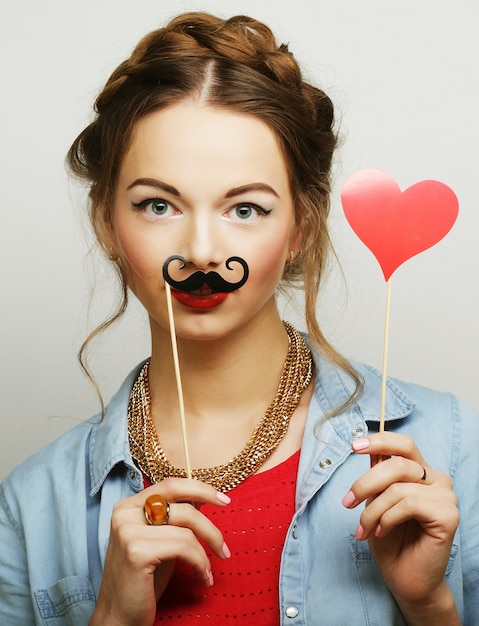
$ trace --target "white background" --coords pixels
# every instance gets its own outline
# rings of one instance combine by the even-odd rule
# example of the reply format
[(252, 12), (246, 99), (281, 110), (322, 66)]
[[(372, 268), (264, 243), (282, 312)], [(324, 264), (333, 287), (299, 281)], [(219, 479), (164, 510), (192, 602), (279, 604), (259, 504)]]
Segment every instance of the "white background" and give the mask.
[[(306, 75), (326, 89), (335, 101), (343, 144), (338, 159), (331, 226), (343, 272), (333, 271), (319, 306), (319, 316), (328, 336), (346, 355), (381, 366), (385, 283), (376, 260), (348, 228), (339, 203), (339, 191), (346, 176), (363, 167), (376, 167), (391, 173), (403, 189), (423, 179), (437, 179), (452, 187), (460, 199), (460, 217), (450, 234), (439, 245), (404, 264), (393, 276), (389, 373), (443, 390), (451, 390), (479, 409), (476, 357), (479, 346), (478, 246), (479, 220), (478, 200), (479, 92), (477, 65), (479, 57), (478, 4), (472, 0), (297, 0), (293, 2), (246, 0), (187, 1), (135, 0), (26, 0), (1, 3), (0, 139), (1, 205), (0, 223), (1, 311), (0, 477), (31, 452), (98, 409), (96, 397), (76, 364), (76, 353), (85, 334), (112, 309), (115, 298), (111, 277), (98, 256), (89, 255), (83, 192), (69, 180), (62, 161), (71, 141), (89, 121), (92, 101), (111, 71), (124, 59), (141, 36), (184, 10), (206, 10), (226, 17), (241, 12), (266, 21), (303, 63)], [(147, 325), (137, 306), (125, 320), (95, 345), (92, 366), (106, 400), (130, 369), (149, 352)], [(96, 286), (95, 302), (90, 306), (90, 288)]]

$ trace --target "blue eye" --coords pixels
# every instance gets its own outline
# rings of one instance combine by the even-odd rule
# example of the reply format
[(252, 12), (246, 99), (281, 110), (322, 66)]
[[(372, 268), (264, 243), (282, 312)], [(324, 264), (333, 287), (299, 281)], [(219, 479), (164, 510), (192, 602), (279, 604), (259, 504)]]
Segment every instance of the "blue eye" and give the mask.
[(152, 217), (162, 217), (167, 215), (171, 211), (173, 207), (166, 200), (160, 199), (146, 199), (142, 201), (137, 203), (133, 203), (133, 206), (135, 209), (142, 210), (148, 215)]
[(240, 205), (235, 208), (236, 215), (240, 218), (243, 219), (247, 219), (251, 217), (253, 215), (254, 211), (251, 205)]
[(169, 205), (166, 201), (162, 200), (153, 200), (144, 208), (149, 209), (151, 213), (157, 216), (165, 215), (168, 211)]
[(265, 216), (271, 213), (271, 210), (267, 210), (255, 204), (251, 203), (245, 203), (243, 204), (239, 204), (234, 207), (231, 212), (233, 217), (238, 219), (241, 221), (254, 221), (261, 216)]

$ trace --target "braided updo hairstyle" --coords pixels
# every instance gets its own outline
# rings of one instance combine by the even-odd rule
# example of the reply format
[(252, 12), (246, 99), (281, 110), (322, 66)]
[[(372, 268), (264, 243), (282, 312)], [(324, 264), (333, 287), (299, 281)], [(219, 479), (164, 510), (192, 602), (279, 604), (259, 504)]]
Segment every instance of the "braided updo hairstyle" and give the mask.
[[(330, 249), (327, 221), (330, 204), (330, 166), (336, 143), (336, 135), (333, 128), (334, 114), (332, 102), (324, 92), (303, 80), (300, 68), (286, 45), (278, 45), (270, 28), (247, 16), (237, 16), (224, 20), (205, 13), (186, 13), (172, 20), (164, 27), (150, 33), (141, 40), (128, 58), (113, 72), (96, 101), (94, 120), (77, 138), (69, 150), (67, 161), (73, 173), (90, 185), (90, 219), (99, 244), (108, 253), (105, 234), (111, 225), (113, 197), (118, 171), (129, 144), (133, 128), (138, 121), (148, 114), (188, 99), (254, 116), (264, 122), (276, 135), (284, 155), (288, 169), (297, 222), (302, 231), (302, 246), (295, 259), (284, 268), (283, 285), (304, 284), (306, 321), (311, 338), (326, 355), (354, 378), (358, 391), (360, 384), (358, 376), (345, 359), (327, 342), (318, 325), (315, 311), (318, 292)], [(128, 295), (126, 279), (120, 263), (115, 263), (122, 284), (123, 298), (118, 311), (97, 330), (101, 330), (118, 318), (126, 308)]]

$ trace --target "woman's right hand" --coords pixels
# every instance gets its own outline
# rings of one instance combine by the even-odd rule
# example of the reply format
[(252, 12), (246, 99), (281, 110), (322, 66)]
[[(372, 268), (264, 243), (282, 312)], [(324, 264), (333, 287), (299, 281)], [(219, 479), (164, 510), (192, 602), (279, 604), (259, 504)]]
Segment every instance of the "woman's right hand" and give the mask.
[[(199, 578), (209, 587), (213, 584), (210, 561), (198, 538), (205, 542), (216, 556), (222, 559), (228, 558), (230, 553), (218, 528), (199, 511), (196, 505), (205, 503), (221, 506), (229, 504), (229, 497), (200, 481), (181, 478), (169, 478), (133, 496), (118, 502), (114, 508), (111, 521), (111, 532), (97, 605), (90, 621), (90, 626), (150, 626), (154, 623), (157, 602), (163, 593), (172, 575), (176, 559), (180, 559), (191, 565)], [(160, 494), (170, 503), (169, 522), (162, 526), (147, 525), (144, 514), (144, 504), (147, 497), (153, 494)]]

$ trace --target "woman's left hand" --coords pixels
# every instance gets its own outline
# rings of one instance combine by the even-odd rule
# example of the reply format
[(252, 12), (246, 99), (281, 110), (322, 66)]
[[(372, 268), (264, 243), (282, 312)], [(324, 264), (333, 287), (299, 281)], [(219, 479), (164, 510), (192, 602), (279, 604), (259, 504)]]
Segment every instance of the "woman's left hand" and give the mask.
[[(371, 455), (371, 469), (356, 480), (342, 502), (348, 508), (353, 508), (363, 502), (366, 504), (356, 531), (356, 539), (369, 540), (370, 550), (385, 582), (401, 608), (405, 617), (422, 615), (428, 620), (421, 623), (457, 623), (429, 620), (436, 609), (445, 611), (446, 601), (454, 607), (452, 596), (445, 583), (445, 572), (451, 550), (453, 538), (459, 522), (457, 499), (452, 489), (452, 481), (449, 476), (430, 467), (424, 459), (414, 441), (408, 436), (384, 432), (353, 442), (353, 450), (359, 454)], [(414, 618), (408, 623), (416, 623)]]

